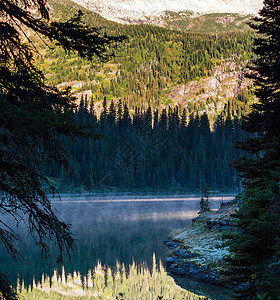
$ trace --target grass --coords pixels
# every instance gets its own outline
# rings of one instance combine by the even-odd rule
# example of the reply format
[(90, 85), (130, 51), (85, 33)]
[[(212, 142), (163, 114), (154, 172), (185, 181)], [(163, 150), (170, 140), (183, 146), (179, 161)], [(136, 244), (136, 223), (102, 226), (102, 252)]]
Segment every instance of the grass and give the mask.
[(117, 263), (115, 270), (113, 272), (110, 268), (106, 269), (99, 263), (93, 271), (89, 271), (86, 277), (82, 278), (80, 274), (76, 272), (66, 275), (63, 269), (61, 276), (55, 271), (51, 278), (43, 275), (41, 282), (33, 282), (33, 287), (29, 286), (28, 288), (19, 283), (17, 289), (21, 299), (101, 299), (113, 299), (134, 300), (135, 299), (148, 300), (166, 299), (191, 300), (207, 299), (182, 289), (175, 284), (171, 277), (168, 276), (161, 263), (161, 261), (158, 266), (154, 255), (153, 269), (151, 272), (145, 265), (136, 265), (134, 262), (127, 271), (124, 266)]

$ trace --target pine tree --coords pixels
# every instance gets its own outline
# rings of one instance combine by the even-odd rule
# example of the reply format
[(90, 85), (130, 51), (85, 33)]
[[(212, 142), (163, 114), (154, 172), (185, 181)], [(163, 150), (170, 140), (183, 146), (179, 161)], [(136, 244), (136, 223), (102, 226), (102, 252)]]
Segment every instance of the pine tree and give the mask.
[(280, 193), (279, 189), (280, 173), (280, 98), (280, 0), (265, 0), (263, 8), (250, 26), (257, 31), (254, 50), (256, 57), (251, 66), (251, 70), (248, 76), (254, 80), (258, 102), (252, 106), (252, 110), (244, 122), (244, 129), (254, 135), (238, 144), (238, 148), (246, 151), (252, 155), (250, 159), (241, 159), (234, 162), (234, 166), (240, 171), (243, 178), (245, 190), (239, 210), (235, 215), (240, 229), (237, 233), (232, 234), (229, 244), (231, 254), (228, 258), (230, 265), (226, 273), (228, 279), (237, 283), (242, 288), (239, 292), (240, 299), (256, 299), (258, 293), (266, 297), (265, 299), (279, 299), (279, 281), (280, 265), (279, 261), (280, 221)]
[(208, 212), (210, 211), (209, 194), (208, 187), (206, 183), (204, 187), (204, 192), (203, 196), (200, 201), (200, 209), (199, 213), (201, 214), (202, 213)]

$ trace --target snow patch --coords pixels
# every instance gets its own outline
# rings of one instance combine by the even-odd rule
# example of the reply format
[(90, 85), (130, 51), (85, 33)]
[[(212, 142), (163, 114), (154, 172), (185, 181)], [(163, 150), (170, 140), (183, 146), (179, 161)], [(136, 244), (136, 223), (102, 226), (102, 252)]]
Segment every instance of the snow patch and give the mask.
[(76, 3), (86, 8), (98, 13), (107, 19), (125, 23), (131, 21), (145, 21), (149, 18), (159, 17), (166, 11), (172, 11), (176, 12), (183, 11), (192, 11), (200, 14), (215, 13), (228, 13), (251, 14), (257, 14), (263, 5), (263, 0), (72, 0)]

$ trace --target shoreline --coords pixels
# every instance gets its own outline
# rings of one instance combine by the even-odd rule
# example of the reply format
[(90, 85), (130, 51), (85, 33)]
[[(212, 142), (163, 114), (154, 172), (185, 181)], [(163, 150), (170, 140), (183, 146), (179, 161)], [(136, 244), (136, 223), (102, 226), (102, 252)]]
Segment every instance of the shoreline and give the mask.
[[(118, 200), (123, 200), (138, 201), (151, 199), (149, 200), (154, 201), (182, 201), (193, 200), (195, 201), (202, 197), (200, 193), (166, 194), (157, 194), (137, 193), (130, 193), (87, 193), (79, 194), (75, 193), (71, 194), (61, 194), (53, 196), (48, 194), (48, 196), (52, 202), (59, 202), (64, 201), (62, 202), (71, 201), (68, 199), (73, 199), (73, 201), (78, 198), (83, 199), (85, 203), (86, 202), (94, 202), (103, 201), (112, 202)], [(210, 193), (209, 200), (213, 202), (214, 201), (227, 202), (234, 199), (237, 193), (233, 192), (217, 192)], [(83, 200), (79, 200), (82, 202)]]
[(227, 247), (224, 247), (222, 237), (224, 231), (236, 231), (234, 220), (230, 215), (238, 208), (238, 204), (232, 201), (221, 206), (218, 211), (212, 211), (201, 214), (192, 220), (192, 224), (184, 228), (172, 231), (164, 242), (165, 246), (169, 248), (168, 254), (166, 261), (167, 270), (171, 273), (182, 278), (190, 278), (208, 283), (217, 286), (222, 286), (226, 288), (232, 289), (233, 285), (224, 281), (219, 272), (225, 268), (225, 259), (229, 254)]

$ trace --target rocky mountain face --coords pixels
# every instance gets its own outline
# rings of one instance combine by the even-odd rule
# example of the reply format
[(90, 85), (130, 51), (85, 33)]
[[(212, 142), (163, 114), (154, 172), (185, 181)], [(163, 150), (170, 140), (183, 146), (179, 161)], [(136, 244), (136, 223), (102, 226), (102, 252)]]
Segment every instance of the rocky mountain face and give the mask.
[(251, 14), (256, 14), (263, 5), (263, 0), (73, 0), (78, 4), (88, 9), (96, 12), (108, 20), (116, 21), (120, 23), (148, 23), (160, 25), (167, 11), (168, 12), (182, 13), (183, 12), (187, 13), (187, 17), (197, 17), (198, 15), (202, 15), (216, 13), (234, 13), (246, 15)]
[(208, 116), (217, 114), (217, 111), (222, 111), (227, 103), (228, 99), (236, 97), (252, 83), (249, 79), (245, 78), (244, 70), (239, 70), (239, 66), (232, 62), (225, 62), (223, 66), (214, 68), (213, 72), (213, 76), (209, 76), (198, 80), (187, 82), (186, 84), (173, 86), (167, 96), (176, 106), (190, 107), (193, 105), (200, 103), (205, 103), (205, 112), (207, 112)]

